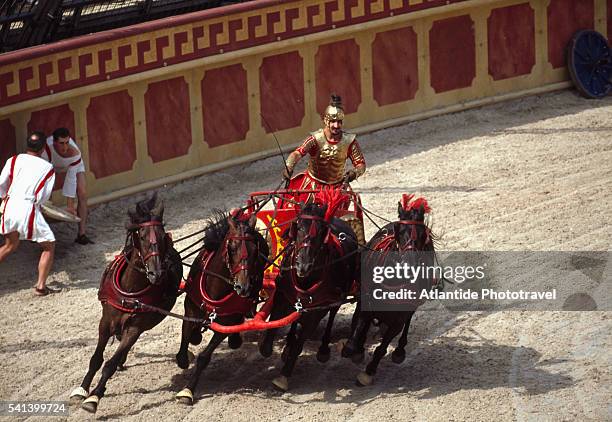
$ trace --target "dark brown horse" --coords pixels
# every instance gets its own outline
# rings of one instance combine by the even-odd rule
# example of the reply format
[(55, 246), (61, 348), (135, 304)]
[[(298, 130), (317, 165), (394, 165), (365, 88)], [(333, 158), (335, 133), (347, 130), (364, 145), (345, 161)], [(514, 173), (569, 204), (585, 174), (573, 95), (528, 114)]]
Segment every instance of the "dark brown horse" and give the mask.
[[(79, 387), (72, 392), (71, 399), (84, 400), (80, 407), (95, 414), (100, 399), (104, 396), (107, 382), (118, 368), (122, 369), (129, 351), (142, 333), (156, 326), (164, 319), (165, 315), (152, 311), (147, 305), (158, 307), (167, 311), (171, 310), (175, 303), (182, 274), (182, 265), (180, 257), (173, 247), (169, 235), (164, 231), (163, 220), (163, 203), (154, 195), (149, 199), (139, 202), (134, 211), (129, 211), (130, 223), (127, 227), (126, 244), (122, 252), (106, 269), (102, 278), (98, 295), (102, 305), (102, 317), (99, 324), (97, 348), (90, 360), (88, 371)], [(120, 339), (120, 344), (114, 354), (104, 365), (99, 382), (91, 392), (88, 392), (94, 376), (103, 364), (103, 352), (111, 335)]]
[[(231, 326), (241, 324), (247, 316), (252, 315), (258, 300), (269, 251), (265, 238), (255, 230), (256, 214), (246, 215), (236, 210), (229, 215), (219, 213), (205, 231), (204, 248), (193, 262), (186, 284), (185, 317), (202, 320), (208, 319), (224, 326)], [(215, 332), (207, 346), (197, 357), (195, 372), (187, 386), (177, 394), (177, 398), (181, 403), (193, 405), (193, 395), (202, 372), (207, 366), (215, 349), (228, 335), (220, 332)], [(184, 369), (188, 368), (188, 344), (198, 345), (202, 339), (202, 323), (184, 320), (182, 327), (182, 335), (180, 349), (176, 356), (178, 366)], [(229, 348), (236, 349), (243, 343), (239, 333), (229, 334)]]
[[(353, 317), (352, 334), (342, 351), (342, 356), (352, 358), (354, 362), (362, 361), (364, 352), (364, 345), (369, 327), (373, 320), (377, 320), (385, 328), (381, 342), (375, 351), (372, 359), (366, 367), (365, 372), (360, 373), (357, 378), (357, 383), (362, 386), (371, 384), (380, 361), (385, 354), (390, 343), (398, 334), (402, 332), (398, 345), (392, 355), (392, 360), (396, 363), (402, 363), (405, 358), (405, 348), (411, 319), (414, 314), (415, 310), (399, 311), (362, 311), (359, 303)], [(424, 222), (425, 213), (431, 211), (424, 197), (411, 201), (415, 195), (403, 195), (403, 200), (398, 205), (398, 211), (399, 221), (390, 223), (381, 228), (368, 243), (365, 249), (383, 252), (414, 252), (419, 251), (432, 252), (424, 255), (426, 260), (432, 260), (434, 249), (434, 236)]]
[[(325, 205), (317, 203), (309, 203), (304, 206), (290, 229), (289, 237), (291, 242), (288, 247), (289, 253), (284, 256), (280, 273), (276, 281), (277, 288), (270, 320), (276, 320), (300, 308), (304, 310), (298, 321), (294, 323), (287, 337), (287, 343), (283, 352), (284, 364), (281, 370), (281, 375), (273, 380), (274, 386), (283, 391), (289, 389), (288, 381), (306, 340), (312, 337), (321, 320), (329, 313), (328, 323), (317, 357), (320, 361), (326, 361), (329, 356), (329, 343), (334, 317), (340, 305), (349, 293), (352, 285), (356, 279), (359, 266), (358, 245), (354, 231), (349, 224), (332, 216), (339, 205), (323, 201)], [(271, 355), (276, 329), (267, 330), (260, 344), (260, 353), (266, 357)]]

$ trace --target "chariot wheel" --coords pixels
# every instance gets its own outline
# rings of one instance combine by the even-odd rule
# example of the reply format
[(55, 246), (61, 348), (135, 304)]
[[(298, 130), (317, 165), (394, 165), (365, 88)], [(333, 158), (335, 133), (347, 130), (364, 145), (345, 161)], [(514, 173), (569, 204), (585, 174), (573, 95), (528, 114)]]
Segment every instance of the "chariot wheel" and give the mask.
[(590, 30), (580, 30), (574, 34), (568, 46), (567, 62), (570, 75), (578, 91), (586, 98), (602, 98), (609, 94), (612, 89), (612, 55), (607, 39), (597, 32)]

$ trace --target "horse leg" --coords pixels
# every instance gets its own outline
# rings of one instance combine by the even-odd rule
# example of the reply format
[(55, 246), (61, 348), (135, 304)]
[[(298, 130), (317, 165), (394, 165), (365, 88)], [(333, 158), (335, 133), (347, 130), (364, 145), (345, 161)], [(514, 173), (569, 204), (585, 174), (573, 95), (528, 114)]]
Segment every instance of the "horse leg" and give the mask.
[(232, 349), (237, 349), (241, 347), (242, 343), (242, 339), (240, 333), (234, 333), (229, 335), (228, 340), (228, 346)]
[[(278, 328), (273, 328), (265, 331), (262, 339), (259, 344), (259, 350), (260, 354), (264, 357), (268, 357), (272, 355), (273, 349), (273, 344)], [(287, 314), (287, 313), (283, 306), (278, 301), (278, 297), (274, 296), (277, 300), (274, 304), (270, 313), (270, 321), (278, 320)]]
[(76, 401), (80, 401), (86, 398), (89, 394), (89, 390), (92, 381), (95, 375), (102, 365), (104, 360), (103, 357), (103, 353), (111, 335), (109, 325), (103, 317), (100, 321), (99, 326), (98, 342), (94, 353), (90, 359), (88, 371), (83, 380), (80, 387), (75, 388), (70, 395), (70, 399)]
[[(182, 329), (181, 342), (179, 350), (175, 357), (178, 366), (182, 369), (187, 369), (189, 365), (189, 361), (188, 348), (191, 341), (194, 336), (194, 331), (199, 331), (196, 323), (184, 320), (183, 319), (182, 325)], [(201, 340), (201, 332), (200, 335)]]
[(343, 348), (341, 355), (346, 358), (351, 358), (354, 363), (359, 363), (364, 360), (365, 350), (364, 345), (366, 340), (368, 331), (371, 323), (371, 318), (361, 315), (359, 315), (355, 323), (355, 327), (348, 341)]
[(281, 359), (284, 363), (287, 359), (287, 357), (292, 344), (295, 342), (296, 338), (297, 322), (293, 322), (291, 325), (289, 332), (287, 334), (286, 338), (286, 342), (281, 355)]
[[(182, 369), (187, 369), (190, 362), (190, 353), (188, 349), (190, 343), (197, 346), (202, 340), (202, 334), (200, 330), (200, 325), (194, 322), (183, 320), (182, 325), (181, 338), (181, 342), (179, 350), (175, 357), (178, 366)], [(201, 318), (203, 314), (187, 297), (184, 304), (185, 314), (186, 317), (192, 317)], [(191, 354), (191, 359), (193, 359), (193, 354)]]
[(117, 349), (113, 355), (104, 365), (99, 382), (86, 400), (84, 400), (81, 406), (83, 409), (91, 413), (96, 413), (100, 399), (104, 396), (107, 382), (116, 371), (120, 361), (129, 351), (138, 339), (141, 333), (140, 329), (134, 326), (130, 326), (122, 332), (122, 339)]
[(358, 375), (357, 380), (357, 385), (362, 386), (366, 386), (372, 384), (373, 376), (376, 372), (379, 363), (383, 356), (386, 354), (388, 346), (395, 336), (401, 331), (404, 324), (400, 323), (390, 324), (386, 329), (381, 342), (375, 350), (373, 357), (369, 364), (366, 366), (366, 370)]
[(335, 307), (330, 310), (325, 332), (322, 338), (321, 344), (318, 350), (316, 357), (318, 361), (324, 363), (328, 361), (330, 357), (330, 350), (329, 345), (331, 338), (332, 327), (333, 327), (335, 317), (340, 307)]
[(203, 370), (206, 368), (210, 361), (213, 352), (228, 335), (216, 332), (215, 332), (212, 338), (204, 350), (198, 355), (196, 365), (195, 372), (187, 386), (176, 395), (176, 399), (181, 403), (188, 405), (193, 405), (193, 392), (197, 386), (200, 377)]
[(360, 315), (361, 309), (361, 303), (357, 302), (356, 306), (351, 322), (351, 335), (354, 333), (357, 326), (357, 323)]
[(310, 314), (307, 318), (302, 317), (297, 327), (296, 338), (289, 349), (288, 355), (281, 371), (281, 375), (272, 381), (275, 387), (282, 391), (287, 391), (289, 386), (288, 384), (288, 380), (292, 373), (298, 358), (302, 352), (305, 341), (308, 339), (315, 330), (318, 324), (325, 314), (323, 313), (317, 316)]
[(397, 364), (402, 363), (405, 359), (406, 354), (405, 352), (405, 348), (407, 344), (407, 337), (410, 324), (414, 312), (409, 312), (405, 322), (403, 330), (400, 337), (397, 348), (393, 351), (392, 356), (392, 361)]
[(127, 368), (124, 366), (127, 359), (128, 352), (126, 351), (121, 357), (119, 360), (118, 366), (117, 369), (119, 371), (125, 371)]

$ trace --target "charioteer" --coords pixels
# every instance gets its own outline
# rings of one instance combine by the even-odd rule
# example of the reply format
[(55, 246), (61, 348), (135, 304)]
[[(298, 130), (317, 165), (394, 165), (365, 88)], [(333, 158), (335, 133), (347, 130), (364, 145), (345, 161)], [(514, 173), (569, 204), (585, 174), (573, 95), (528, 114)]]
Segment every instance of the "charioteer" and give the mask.
[[(288, 157), (282, 174), (284, 179), (288, 181), (288, 189), (295, 191), (318, 191), (327, 186), (341, 186), (355, 180), (365, 173), (366, 167), (365, 159), (355, 134), (343, 131), (344, 110), (340, 96), (333, 94), (323, 116), (324, 127), (310, 134), (297, 149), (292, 152)], [(354, 230), (360, 243), (365, 243), (365, 238), (362, 220), (354, 216), (345, 215), (341, 217), (350, 224)], [(308, 153), (310, 157), (306, 171), (291, 177), (296, 165)], [(302, 193), (284, 195), (294, 201), (305, 202), (315, 197), (314, 193)], [(353, 168), (346, 170), (346, 162), (350, 158)], [(355, 210), (355, 214), (361, 214), (361, 210)]]
[[(340, 96), (332, 94), (330, 103), (325, 110), (323, 117), (324, 127), (310, 134), (297, 149), (290, 154), (286, 161), (286, 167), (283, 171), (283, 178), (290, 180), (289, 189), (317, 190), (326, 185), (337, 185), (355, 180), (365, 173), (366, 167), (365, 160), (355, 134), (343, 131), (344, 110)], [(291, 178), (296, 165), (306, 154), (310, 155), (307, 170)], [(346, 170), (346, 162), (349, 158), (354, 168)]]

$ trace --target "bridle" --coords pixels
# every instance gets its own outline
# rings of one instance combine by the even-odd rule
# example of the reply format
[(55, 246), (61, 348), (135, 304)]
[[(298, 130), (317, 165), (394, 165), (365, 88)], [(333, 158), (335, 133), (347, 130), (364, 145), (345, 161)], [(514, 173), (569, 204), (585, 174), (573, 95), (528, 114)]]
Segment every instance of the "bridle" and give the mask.
[(399, 252), (415, 251), (416, 249), (412, 243), (418, 241), (418, 234), (415, 226), (425, 226), (426, 239), (424, 245), (428, 245), (431, 241), (430, 230), (423, 221), (415, 220), (399, 220), (396, 224), (411, 226), (412, 228), (410, 236), (411, 242), (406, 245), (401, 245), (398, 238), (396, 238), (396, 244)]
[[(317, 221), (322, 223), (327, 232), (323, 237), (323, 244), (327, 243), (331, 232), (330, 223), (323, 217), (316, 215), (305, 214), (299, 216), (296, 220), (309, 220), (312, 222), (308, 232), (302, 241), (298, 243), (297, 240), (297, 233), (295, 233), (295, 239), (296, 243), (292, 254), (291, 267), (295, 268), (298, 254), (301, 249), (312, 247), (312, 240), (316, 238), (318, 234), (317, 225), (312, 223)], [(321, 268), (325, 267), (327, 263), (321, 267)], [(297, 221), (293, 224), (297, 225)], [(312, 272), (312, 269), (308, 272)]]
[[(163, 223), (160, 221), (153, 220), (147, 222), (141, 223), (129, 228), (128, 231), (130, 232), (132, 241), (132, 246), (138, 253), (143, 269), (129, 261), (129, 257), (125, 251), (128, 248), (124, 248), (124, 254), (129, 266), (142, 273), (145, 274), (150, 282), (154, 272), (150, 271), (147, 262), (152, 258), (156, 256), (161, 256), (158, 246), (158, 240), (154, 230), (151, 230), (149, 234), (148, 240), (153, 250), (148, 253), (143, 257), (141, 252), (141, 248), (137, 247), (134, 236), (137, 236), (137, 232), (142, 228), (159, 226), (163, 227)], [(127, 238), (126, 243), (127, 245)]]
[[(311, 240), (315, 238), (318, 233), (316, 225), (311, 223), (308, 234), (307, 234), (302, 242), (296, 245), (296, 252), (300, 249), (311, 246)], [(329, 222), (322, 217), (321, 216), (305, 214), (306, 215), (300, 215), (296, 220), (305, 220), (318, 221), (322, 223), (327, 228), (327, 232), (323, 239), (323, 243), (326, 243), (328, 240), (330, 231)]]
[[(230, 274), (231, 279), (223, 278), (228, 282), (232, 282), (234, 290), (238, 291), (242, 288), (237, 280), (237, 275), (244, 270), (248, 276), (249, 272), (248, 258), (249, 258), (248, 250), (246, 242), (254, 242), (256, 249), (256, 255), (259, 256), (259, 245), (254, 236), (245, 232), (245, 227), (238, 223), (239, 234), (235, 235), (230, 235), (229, 232), (224, 241), (222, 253), (228, 270)], [(240, 246), (239, 250), (240, 256), (240, 261), (232, 267), (229, 252), (229, 245), (231, 241), (240, 241)]]

